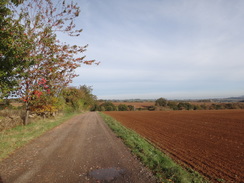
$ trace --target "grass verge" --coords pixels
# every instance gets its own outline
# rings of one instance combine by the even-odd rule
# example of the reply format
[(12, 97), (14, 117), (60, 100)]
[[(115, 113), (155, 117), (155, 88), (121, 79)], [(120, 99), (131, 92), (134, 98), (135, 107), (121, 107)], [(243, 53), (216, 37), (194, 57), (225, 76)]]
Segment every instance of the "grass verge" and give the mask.
[(25, 145), (33, 139), (38, 137), (45, 133), (47, 131), (55, 127), (69, 119), (74, 116), (78, 114), (79, 113), (70, 113), (68, 114), (64, 114), (66, 115), (56, 117), (56, 119), (51, 119), (39, 120), (35, 122), (29, 124), (25, 126), (18, 126), (14, 128), (4, 131), (0, 132), (0, 161), (2, 160), (12, 153), (18, 148)]
[(126, 128), (113, 118), (103, 113), (100, 113), (101, 116), (107, 124), (115, 133), (118, 137), (122, 139), (127, 146), (131, 149), (132, 153), (136, 155), (144, 165), (150, 169), (157, 178), (159, 182), (170, 183), (174, 182), (177, 183), (207, 183), (208, 181), (198, 173), (189, 168), (185, 169), (173, 161), (173, 160), (158, 149), (144, 138), (132, 130)]

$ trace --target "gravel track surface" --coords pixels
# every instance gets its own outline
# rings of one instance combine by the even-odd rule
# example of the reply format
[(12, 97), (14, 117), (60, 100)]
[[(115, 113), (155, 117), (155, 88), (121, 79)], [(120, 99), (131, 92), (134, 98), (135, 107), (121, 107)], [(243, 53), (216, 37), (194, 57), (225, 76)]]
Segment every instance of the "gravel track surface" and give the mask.
[(77, 116), (71, 119), (50, 131), (18, 150), (8, 158), (0, 162), (0, 183), (56, 183), (79, 183), (77, 182), (86, 183), (110, 182), (123, 183), (147, 183), (156, 182), (152, 175), (130, 152), (120, 139), (117, 138), (114, 134), (107, 126), (99, 115), (94, 112), (89, 112)]

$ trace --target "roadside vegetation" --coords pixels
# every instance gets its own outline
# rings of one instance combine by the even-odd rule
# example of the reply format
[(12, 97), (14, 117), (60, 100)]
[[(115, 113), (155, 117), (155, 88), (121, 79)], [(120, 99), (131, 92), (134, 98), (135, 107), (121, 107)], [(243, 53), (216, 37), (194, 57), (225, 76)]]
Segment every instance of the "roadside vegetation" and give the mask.
[(66, 113), (65, 115), (61, 116), (51, 119), (45, 119), (37, 120), (33, 123), (30, 123), (24, 126), (23, 125), (17, 126), (8, 130), (1, 131), (0, 134), (0, 161), (5, 158), (12, 153), (18, 148), (25, 145), (26, 144), (37, 137), (57, 126), (69, 119), (75, 115), (79, 114), (77, 113)]
[(132, 153), (135, 154), (142, 163), (151, 170), (158, 179), (159, 182), (172, 183), (170, 182), (181, 183), (207, 183), (208, 181), (198, 173), (189, 168), (184, 168), (179, 165), (173, 161), (170, 157), (166, 155), (158, 149), (152, 144), (148, 141), (135, 132), (122, 126), (120, 123), (111, 117), (104, 114), (105, 113), (100, 113), (100, 114), (104, 120), (108, 125), (115, 133), (118, 137), (122, 139), (125, 144), (130, 148)]
[[(52, 104), (46, 104), (44, 101), (36, 104), (35, 106), (31, 106), (31, 109), (28, 115), (28, 124), (37, 121), (41, 119), (54, 118), (61, 115), (68, 113), (72, 113), (85, 111), (89, 111), (93, 106), (96, 102), (96, 96), (92, 94), (92, 88), (85, 85), (78, 87), (65, 87), (59, 96), (55, 98)], [(26, 113), (25, 108), (25, 103), (20, 99), (0, 99), (0, 132), (14, 127), (20, 125), (25, 125), (25, 117)]]
[(72, 45), (59, 41), (57, 33), (69, 36), (79, 36), (83, 29), (76, 29), (75, 20), (79, 15), (80, 11), (78, 4), (72, 1), (68, 2), (64, 0), (57, 1), (45, 0), (5, 0), (0, 2), (0, 95), (0, 109), (16, 110), (15, 106), (9, 105), (13, 99), (17, 99), (21, 109), (24, 113), (21, 116), (24, 125), (28, 125), (30, 115), (36, 115), (45, 118), (54, 116), (61, 111), (85, 110), (94, 99), (90, 92), (91, 88), (82, 86), (78, 88), (68, 86), (77, 75), (74, 70), (83, 64), (88, 65), (95, 63), (95, 60), (85, 60), (84, 52), (86, 51), (87, 45)]
[(96, 100), (96, 96), (91, 93), (92, 89), (86, 86), (72, 87), (68, 86), (77, 75), (74, 70), (82, 65), (80, 64), (90, 65), (96, 62), (93, 60), (85, 60), (84, 52), (86, 51), (87, 45), (71, 45), (59, 40), (57, 33), (69, 36), (79, 36), (83, 29), (76, 29), (75, 20), (80, 14), (80, 6), (72, 1), (68, 2), (64, 0), (57, 1), (47, 0), (5, 0), (0, 2), (0, 102), (0, 151), (0, 158), (4, 157), (15, 149), (19, 147), (64, 121), (74, 113), (89, 110)]
[(92, 89), (84, 85), (79, 87), (67, 87), (63, 89), (62, 95), (59, 96), (59, 103), (58, 110), (53, 111), (47, 110), (43, 110), (44, 105), (40, 108), (35, 109), (31, 110), (29, 114), (29, 123), (24, 125), (25, 111), (25, 106), (24, 102), (20, 99), (5, 99), (1, 101), (0, 116), (0, 161), (5, 158), (17, 149), (26, 144), (37, 137), (43, 134), (47, 131), (59, 125), (75, 115), (81, 113), (85, 111), (89, 111), (96, 101), (96, 97), (92, 93)]
[(96, 62), (93, 60), (85, 60), (84, 52), (86, 51), (87, 45), (72, 45), (59, 41), (57, 33), (69, 36), (79, 36), (83, 29), (76, 29), (75, 20), (79, 15), (80, 11), (78, 4), (72, 1), (68, 2), (64, 0), (57, 1), (47, 0), (5, 0), (0, 2), (0, 98), (0, 132), (14, 127), (20, 125), (25, 125), (36, 122), (40, 118), (44, 119), (51, 118), (61, 114), (79, 111), (89, 110), (96, 100), (96, 97), (91, 93), (92, 89), (86, 86), (70, 87), (69, 85), (77, 75), (74, 70), (82, 65), (80, 64), (90, 65)]

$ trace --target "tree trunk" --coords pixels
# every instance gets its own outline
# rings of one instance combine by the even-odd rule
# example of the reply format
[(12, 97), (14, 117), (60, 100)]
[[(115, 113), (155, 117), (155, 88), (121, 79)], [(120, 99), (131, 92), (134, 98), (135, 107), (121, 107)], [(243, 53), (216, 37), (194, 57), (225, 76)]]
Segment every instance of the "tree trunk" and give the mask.
[(29, 107), (29, 103), (27, 102), (26, 101), (25, 106), (26, 110), (24, 122), (24, 125), (27, 125), (28, 124), (29, 116), (29, 111), (30, 113)]
[(26, 110), (25, 118), (24, 123), (24, 125), (27, 125), (28, 124), (29, 114), (29, 110)]

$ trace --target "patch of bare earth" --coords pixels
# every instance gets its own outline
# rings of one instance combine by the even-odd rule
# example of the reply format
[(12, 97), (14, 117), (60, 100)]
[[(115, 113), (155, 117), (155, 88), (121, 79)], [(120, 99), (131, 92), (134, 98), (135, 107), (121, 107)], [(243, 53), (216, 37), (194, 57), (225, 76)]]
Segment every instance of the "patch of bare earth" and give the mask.
[(24, 147), (18, 150), (8, 158), (0, 162), (0, 183), (39, 183), (49, 182), (66, 183), (70, 182), (75, 183), (111, 182), (122, 183), (128, 182), (133, 183), (146, 183), (155, 182), (155, 180), (150, 172), (140, 164), (140, 162), (132, 156), (130, 152), (125, 146), (120, 139), (118, 139), (103, 121), (97, 113), (93, 112), (79, 115), (43, 135)]
[(211, 111), (158, 111), (128, 112), (105, 112), (115, 118), (128, 128), (131, 128), (157, 145), (162, 149), (168, 153), (176, 160), (180, 160), (181, 163), (191, 167), (206, 176), (214, 182), (218, 182), (222, 180), (235, 183), (244, 182), (244, 110), (215, 110)]

